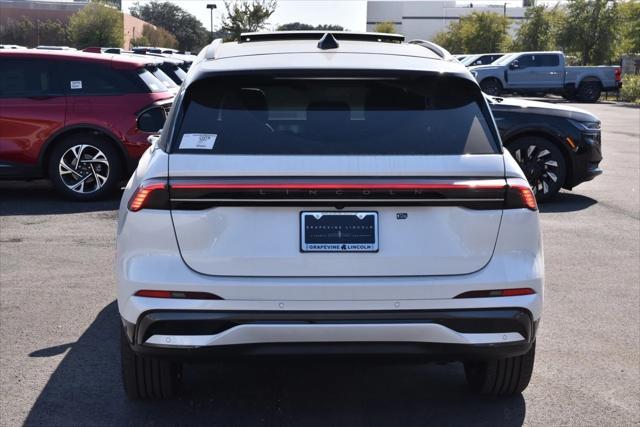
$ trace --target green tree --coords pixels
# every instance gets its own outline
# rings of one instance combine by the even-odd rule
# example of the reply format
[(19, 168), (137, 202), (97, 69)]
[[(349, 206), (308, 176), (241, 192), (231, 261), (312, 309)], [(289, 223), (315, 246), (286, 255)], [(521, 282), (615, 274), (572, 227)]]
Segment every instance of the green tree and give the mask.
[(389, 21), (385, 22), (380, 22), (375, 25), (374, 30), (375, 32), (382, 33), (396, 33), (396, 28), (394, 23)]
[(232, 2), (225, 0), (226, 15), (223, 19), (222, 26), (222, 31), (228, 35), (229, 40), (238, 40), (242, 32), (253, 32), (265, 29), (267, 21), (275, 11), (277, 4), (276, 0), (255, 0), (243, 2)]
[(451, 22), (447, 30), (437, 33), (433, 38), (433, 42), (443, 47), (449, 51), (455, 53), (467, 53), (461, 30), (461, 22)]
[(148, 3), (141, 4), (137, 2), (130, 8), (130, 14), (156, 26), (165, 29), (177, 39), (179, 49), (191, 51), (198, 51), (209, 42), (209, 33), (198, 19), (193, 15), (174, 3), (167, 1), (159, 1), (155, 0)]
[(606, 0), (569, 0), (566, 6), (566, 17), (558, 37), (558, 42), (566, 53), (576, 55), (582, 65), (597, 64), (603, 64), (615, 58), (617, 45), (620, 35), (620, 17), (617, 2)]
[(32, 47), (37, 44), (36, 37), (36, 31), (35, 26), (30, 19), (24, 16), (17, 20), (9, 19), (5, 25), (0, 28), (0, 41), (4, 44), (15, 44), (23, 46)]
[(621, 35), (622, 39), (620, 45), (620, 54), (633, 53), (640, 53), (640, 1), (636, 0), (632, 0), (630, 1), (622, 2), (619, 4), (619, 8), (621, 23)]
[(544, 6), (535, 6), (527, 9), (525, 13), (523, 22), (517, 31), (510, 50), (517, 51), (536, 51), (553, 50), (557, 48), (557, 36), (564, 17), (564, 11), (559, 7), (548, 8)]
[(160, 27), (154, 28), (152, 25), (143, 25), (142, 38), (146, 40), (146, 46), (157, 46), (171, 48), (176, 48), (178, 45), (177, 39), (170, 33), (166, 30)]
[(298, 22), (289, 23), (280, 25), (276, 28), (276, 31), (314, 31), (312, 30), (321, 31), (344, 31), (343, 27), (338, 25), (324, 24), (315, 26), (308, 24)]
[(36, 30), (38, 34), (39, 44), (46, 45), (67, 45), (70, 41), (67, 27), (58, 20), (47, 20), (38, 22), (36, 26)]
[(81, 48), (89, 46), (104, 46), (123, 47), (124, 32), (123, 15), (118, 9), (96, 2), (91, 2), (70, 17), (68, 28), (69, 38), (76, 47)]
[(345, 31), (347, 30), (343, 27), (339, 25), (326, 24), (322, 24), (315, 27), (316, 30), (323, 31)]
[(510, 38), (507, 32), (510, 24), (510, 20), (502, 15), (491, 12), (474, 12), (469, 15), (460, 18), (459, 22), (452, 22), (446, 31), (437, 34), (434, 38), (434, 42), (455, 53), (479, 53), (498, 52), (507, 48), (510, 44)]

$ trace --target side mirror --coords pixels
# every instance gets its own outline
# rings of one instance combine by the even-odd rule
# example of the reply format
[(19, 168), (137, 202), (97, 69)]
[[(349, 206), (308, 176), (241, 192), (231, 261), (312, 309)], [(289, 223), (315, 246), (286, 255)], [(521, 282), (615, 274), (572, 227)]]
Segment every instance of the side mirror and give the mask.
[(513, 70), (518, 69), (519, 69), (519, 63), (517, 59), (513, 61), (512, 61), (509, 66), (509, 69)]
[(139, 115), (137, 119), (137, 125), (138, 129), (144, 132), (151, 133), (158, 133), (163, 128), (166, 118), (165, 110), (161, 107), (155, 107), (146, 110)]

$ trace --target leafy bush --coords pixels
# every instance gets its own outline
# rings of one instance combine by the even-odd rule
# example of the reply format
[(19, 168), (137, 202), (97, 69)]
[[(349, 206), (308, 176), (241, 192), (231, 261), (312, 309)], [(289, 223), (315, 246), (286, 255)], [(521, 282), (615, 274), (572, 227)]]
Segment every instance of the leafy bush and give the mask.
[(82, 48), (89, 46), (98, 46), (119, 47), (123, 47), (124, 30), (123, 15), (118, 9), (96, 2), (91, 2), (70, 17), (68, 28), (68, 34), (75, 47)]
[(622, 87), (620, 90), (620, 98), (622, 101), (640, 103), (640, 75), (629, 74), (625, 74), (622, 79)]

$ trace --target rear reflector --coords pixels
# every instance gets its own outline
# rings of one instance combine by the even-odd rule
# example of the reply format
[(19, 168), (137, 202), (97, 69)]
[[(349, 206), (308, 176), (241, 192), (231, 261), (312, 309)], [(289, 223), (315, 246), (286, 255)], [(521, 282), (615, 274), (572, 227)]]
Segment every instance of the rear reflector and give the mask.
[(530, 288), (517, 288), (513, 289), (493, 290), (470, 291), (460, 294), (454, 298), (474, 298), (497, 297), (503, 297), (516, 296), (536, 294), (534, 290)]
[(189, 292), (177, 291), (155, 290), (140, 290), (135, 293), (135, 296), (154, 298), (186, 299), (214, 300), (221, 300), (222, 298), (214, 294), (203, 292)]

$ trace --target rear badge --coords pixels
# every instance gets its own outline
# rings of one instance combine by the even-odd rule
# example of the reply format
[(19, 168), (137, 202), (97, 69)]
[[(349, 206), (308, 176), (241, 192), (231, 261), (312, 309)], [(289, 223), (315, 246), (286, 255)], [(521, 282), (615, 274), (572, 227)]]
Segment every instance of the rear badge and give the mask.
[(396, 219), (399, 220), (404, 220), (408, 218), (408, 213), (397, 213), (396, 215)]

